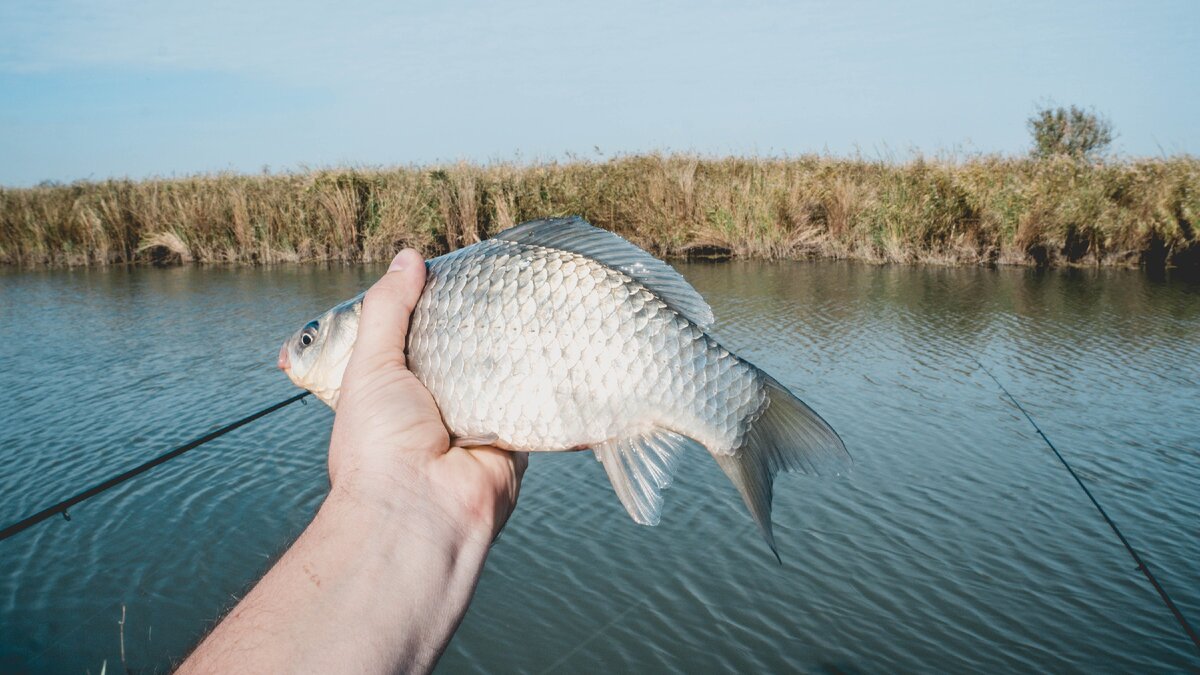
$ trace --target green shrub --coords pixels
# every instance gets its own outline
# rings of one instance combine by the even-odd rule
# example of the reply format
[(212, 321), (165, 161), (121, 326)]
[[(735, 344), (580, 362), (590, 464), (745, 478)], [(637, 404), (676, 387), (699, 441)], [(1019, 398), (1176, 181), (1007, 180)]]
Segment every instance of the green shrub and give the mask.
[(1101, 155), (1113, 141), (1112, 122), (1094, 112), (1083, 110), (1073, 105), (1068, 108), (1058, 107), (1040, 109), (1026, 122), (1035, 144), (1032, 150), (1033, 157), (1042, 158), (1064, 155), (1077, 159), (1091, 158)]

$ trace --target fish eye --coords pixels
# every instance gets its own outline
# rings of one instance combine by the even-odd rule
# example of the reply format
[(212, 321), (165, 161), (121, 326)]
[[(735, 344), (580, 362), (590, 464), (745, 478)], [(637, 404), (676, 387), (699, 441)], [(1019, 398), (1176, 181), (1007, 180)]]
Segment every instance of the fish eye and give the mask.
[(312, 321), (304, 327), (299, 339), (301, 346), (306, 347), (310, 345), (314, 342), (318, 332), (319, 324), (317, 321)]

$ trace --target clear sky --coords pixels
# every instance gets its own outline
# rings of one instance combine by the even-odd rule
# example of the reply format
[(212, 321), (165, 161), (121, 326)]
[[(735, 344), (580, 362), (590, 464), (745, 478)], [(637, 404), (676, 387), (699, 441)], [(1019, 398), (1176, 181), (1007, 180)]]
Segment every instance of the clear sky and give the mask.
[(624, 0), (491, 2), (254, 2), (248, 1), (10, 1), (0, 3), (0, 185), (87, 178), (164, 176), (223, 170), (250, 172), (344, 165), (371, 166), (451, 161), (529, 160), (661, 150), (773, 155), (823, 152), (904, 158), (913, 150), (1020, 153), (1029, 147), (1025, 121), (1039, 102), (1091, 106), (1113, 120), (1119, 153), (1136, 156), (1200, 152), (1200, 0), (1172, 2), (969, 2), (629, 2)]

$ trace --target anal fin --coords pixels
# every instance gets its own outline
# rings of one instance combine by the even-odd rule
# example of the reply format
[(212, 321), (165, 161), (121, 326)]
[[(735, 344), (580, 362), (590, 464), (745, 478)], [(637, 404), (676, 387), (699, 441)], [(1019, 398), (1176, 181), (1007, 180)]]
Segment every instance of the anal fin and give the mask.
[(693, 440), (668, 430), (656, 428), (648, 432), (634, 437), (615, 439), (594, 446), (593, 450), (596, 457), (603, 465), (618, 497), (633, 520), (639, 524), (656, 526), (660, 520), (662, 504), (661, 490), (670, 485), (680, 456), (686, 448), (697, 444)]

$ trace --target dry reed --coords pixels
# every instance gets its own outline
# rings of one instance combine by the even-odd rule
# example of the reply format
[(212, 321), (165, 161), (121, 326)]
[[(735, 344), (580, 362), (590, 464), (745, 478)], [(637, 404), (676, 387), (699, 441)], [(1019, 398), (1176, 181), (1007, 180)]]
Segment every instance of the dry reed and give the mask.
[(915, 159), (900, 163), (814, 156), (791, 158), (707, 158), (678, 154), (627, 156), (607, 160), (360, 170), (354, 169), (253, 176), (225, 174), (141, 181), (118, 180), (0, 189), (0, 262), (17, 265), (90, 265), (133, 262), (189, 262), (271, 263), (318, 260), (351, 262), (384, 260), (402, 246), (413, 246), (430, 255), (464, 246), (523, 220), (576, 213), (662, 256), (726, 256), (767, 259), (820, 256), (882, 262), (1141, 265), (1200, 266), (1200, 160), (1189, 157), (1088, 163), (1063, 157), (1038, 160), (981, 156), (964, 159)]

